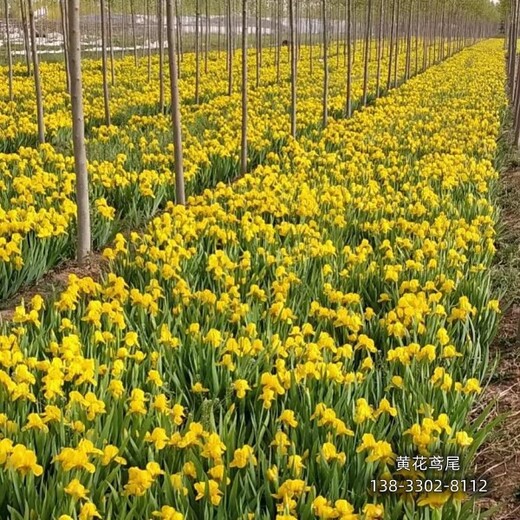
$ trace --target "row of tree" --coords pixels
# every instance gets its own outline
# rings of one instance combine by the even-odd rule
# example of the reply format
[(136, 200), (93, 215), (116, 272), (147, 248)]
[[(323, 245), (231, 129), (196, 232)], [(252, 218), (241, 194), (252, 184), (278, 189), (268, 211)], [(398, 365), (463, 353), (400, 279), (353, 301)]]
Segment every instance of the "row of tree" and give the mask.
[[(331, 50), (334, 46), (336, 60), (345, 60), (345, 116), (349, 117), (353, 110), (352, 87), (352, 71), (357, 52), (363, 59), (363, 106), (368, 103), (369, 64), (375, 47), (377, 66), (376, 98), (398, 84), (398, 66), (404, 54), (405, 80), (478, 40), (495, 34), (498, 27), (497, 11), (488, 0), (262, 0), (211, 0), (212, 9), (225, 9), (226, 64), (228, 72), (228, 96), (234, 93), (235, 39), (240, 36), (241, 52), (241, 69), (242, 129), (240, 167), (242, 174), (248, 171), (248, 53), (254, 52), (256, 73), (255, 87), (260, 86), (264, 52), (272, 52), (276, 63), (278, 82), (280, 78), (281, 48), (285, 45), (289, 48), (290, 61), (291, 117), (291, 136), (297, 138), (298, 74), (301, 64), (300, 46), (307, 44), (311, 46), (309, 67), (312, 75), (317, 55), (323, 68), (323, 127), (328, 123), (328, 99)], [(87, 166), (84, 138), (85, 129), (82, 98), (80, 0), (59, 0), (68, 91), (71, 99), (75, 164), (77, 180), (78, 228), (78, 260), (83, 262), (91, 248)], [(157, 13), (154, 31), (159, 43), (159, 112), (168, 108), (171, 113), (175, 155), (174, 160), (177, 202), (185, 205), (178, 79), (182, 69), (182, 20), (179, 13), (188, 10), (187, 1), (175, 0), (146, 0), (146, 13)], [(112, 0), (92, 0), (99, 8), (105, 123), (110, 126), (110, 86), (116, 83), (111, 23), (114, 8)], [(34, 76), (39, 140), (45, 142), (44, 105), (42, 95), (33, 0), (19, 0), (24, 31), (30, 43), (26, 44), (28, 69)], [(210, 8), (208, 0), (191, 0), (195, 23), (194, 45), (195, 61), (194, 102), (199, 104), (202, 66), (208, 70)], [(264, 41), (262, 23), (264, 12), (269, 13), (275, 29), (269, 42)], [(164, 52), (166, 46), (168, 50), (170, 105), (166, 107)], [(13, 100), (12, 60), (9, 56), (9, 94)], [(251, 52), (249, 29), (252, 18), (254, 22), (254, 46)], [(9, 9), (5, 0), (7, 39), (9, 45)], [(151, 45), (148, 43), (148, 73), (151, 79)], [(149, 43), (151, 38), (151, 16), (147, 16)], [(288, 35), (283, 35), (284, 20), (288, 20)], [(383, 57), (388, 59), (388, 69), (383, 71)], [(237, 16), (240, 20), (240, 29), (234, 29)], [(135, 65), (138, 63), (134, 33)], [(302, 13), (306, 13), (306, 24), (302, 24)], [(220, 41), (214, 51), (220, 54)]]

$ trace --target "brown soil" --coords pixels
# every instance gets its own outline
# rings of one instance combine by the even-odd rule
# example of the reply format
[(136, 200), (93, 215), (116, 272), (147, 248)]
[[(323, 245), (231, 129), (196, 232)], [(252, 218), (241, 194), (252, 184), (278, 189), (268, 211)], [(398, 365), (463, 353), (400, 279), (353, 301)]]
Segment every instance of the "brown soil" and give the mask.
[[(519, 332), (520, 314), (520, 305), (517, 284), (520, 273), (516, 268), (516, 261), (511, 270), (511, 263), (502, 273), (507, 285), (506, 295), (503, 299), (501, 306), (504, 310), (497, 335), (492, 345), (491, 356), (497, 363), (495, 374), (480, 400), (480, 410), (490, 402), (494, 403), (489, 419), (504, 415), (503, 420), (477, 455), (477, 473), (480, 477), (488, 479), (490, 486), (490, 493), (484, 498), (477, 500), (483, 511), (494, 510), (490, 517), (494, 520), (520, 520), (520, 336)], [(520, 170), (505, 172), (502, 180), (505, 195), (502, 204), (501, 222), (504, 227), (505, 241), (511, 249), (509, 258), (518, 261), (520, 238)], [(509, 264), (506, 257), (504, 264)]]
[(67, 284), (68, 278), (71, 273), (81, 277), (91, 276), (95, 281), (99, 281), (101, 275), (106, 267), (106, 262), (100, 253), (92, 253), (83, 265), (79, 265), (76, 260), (68, 260), (57, 266), (49, 271), (40, 279), (35, 283), (24, 288), (7, 301), (3, 302), (0, 311), (0, 323), (10, 321), (14, 313), (16, 307), (23, 301), (28, 302), (34, 295), (39, 294), (46, 298), (50, 297), (53, 293), (64, 289)]

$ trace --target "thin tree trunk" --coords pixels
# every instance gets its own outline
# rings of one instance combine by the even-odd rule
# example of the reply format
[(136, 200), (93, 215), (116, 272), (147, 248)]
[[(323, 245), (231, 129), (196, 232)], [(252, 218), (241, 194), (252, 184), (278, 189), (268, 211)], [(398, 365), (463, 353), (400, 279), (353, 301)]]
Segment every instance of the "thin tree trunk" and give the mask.
[(217, 42), (217, 46), (218, 58), (220, 61), (221, 53), (221, 44), (222, 20), (222, 16), (221, 3), (219, 0), (218, 5), (219, 10), (218, 15), (218, 27)]
[(113, 34), (112, 25), (111, 0), (107, 0), (108, 8), (108, 33), (110, 53), (110, 61), (111, 81), (111, 85), (114, 86), (115, 84), (114, 60), (113, 41), (112, 32)]
[(44, 120), (43, 101), (41, 85), (41, 80), (39, 66), (39, 60), (36, 43), (36, 32), (34, 14), (32, 3), (32, 0), (28, 0), (28, 6), (29, 22), (31, 42), (31, 51), (33, 63), (34, 80), (35, 88), (37, 112), (37, 118), (39, 142), (43, 144), (45, 141), (45, 127)]
[(291, 60), (291, 134), (293, 138), (296, 138), (297, 108), (297, 51), (295, 39), (295, 23), (294, 0), (289, 0), (290, 40)]
[(147, 72), (148, 76), (147, 79), (149, 84), (151, 81), (151, 34), (150, 11), (150, 0), (145, 1), (146, 22), (146, 26), (147, 48)]
[(163, 0), (157, 0), (158, 14), (158, 35), (159, 57), (159, 98), (160, 112), (164, 113), (165, 98), (164, 79), (164, 35), (163, 31), (164, 27), (163, 4)]
[(205, 18), (206, 16), (205, 25), (205, 58), (204, 69), (206, 75), (208, 72), (208, 60), (210, 40), (210, 29), (209, 4), (207, 0), (205, 2)]
[(369, 56), (369, 52), (371, 40), (370, 36), (371, 36), (372, 10), (372, 0), (367, 0), (367, 22), (365, 36), (364, 64), (364, 70), (363, 93), (363, 106), (366, 106), (368, 99), (368, 88)]
[(394, 22), (395, 18), (396, 0), (392, 0), (391, 26), (390, 38), (389, 53), (388, 75), (387, 78), (387, 91), (391, 89), (392, 72), (393, 58), (395, 34), (395, 26)]
[(258, 47), (257, 51), (259, 55), (259, 65), (260, 69), (262, 68), (263, 64), (263, 35), (262, 33), (263, 29), (262, 14), (263, 16), (262, 7), (262, 0), (258, 0), (259, 2), (259, 28)]
[(89, 189), (84, 129), (84, 117), (82, 87), (81, 52), (80, 19), (80, 0), (68, 0), (68, 21), (69, 29), (68, 33), (69, 43), (69, 68), (71, 76), (71, 84), (70, 88), (71, 96), (73, 140), (76, 183), (77, 223), (78, 232), (77, 241), (77, 259), (79, 264), (83, 264), (91, 251), (91, 235)]
[[(65, 65), (66, 81), (67, 92), (70, 92), (70, 78), (69, 67), (68, 60), (69, 62), (68, 53), (69, 55), (68, 40), (67, 17), (65, 0), (59, 0), (60, 14), (62, 31), (63, 35), (63, 45)], [(8, 1), (6, 0), (6, 5)]]
[(122, 27), (121, 36), (122, 40), (121, 47), (121, 59), (125, 59), (126, 43), (126, 33), (127, 11), (127, 2), (122, 2)]
[(322, 0), (321, 4), (322, 10), (323, 36), (323, 56), (324, 72), (323, 95), (323, 101), (322, 124), (325, 129), (328, 123), (328, 102), (329, 80), (328, 53), (328, 42), (327, 25), (328, 21), (327, 19), (326, 0)]
[(174, 0), (166, 0), (167, 12), (167, 28), (168, 48), (170, 75), (171, 99), (171, 108), (174, 143), (174, 154), (176, 187), (176, 198), (178, 204), (185, 205), (185, 194), (183, 164), (182, 133), (180, 107), (179, 96), (177, 62), (176, 57), (176, 44), (174, 30), (174, 13), (173, 4)]
[(341, 8), (341, 4), (338, 0), (337, 9), (336, 34), (336, 67), (339, 68), (340, 64), (340, 30)]
[(247, 134), (248, 118), (248, 79), (247, 56), (248, 41), (247, 20), (247, 0), (242, 0), (242, 117), (241, 140), (241, 152), (240, 171), (243, 176), (246, 173), (248, 168), (248, 138)]
[(256, 74), (255, 85), (256, 89), (258, 89), (260, 82), (260, 41), (259, 37), (260, 29), (260, 17), (259, 8), (260, 0), (256, 0), (255, 11), (255, 38), (256, 42), (255, 63)]
[(311, 4), (309, 1), (307, 8), (307, 13), (309, 28), (309, 64), (310, 74), (313, 78), (314, 69), (313, 58), (314, 60), (313, 51), (313, 38), (314, 22), (311, 17)]
[(180, 78), (181, 73), (180, 64), (184, 60), (183, 41), (182, 36), (183, 32), (182, 15), (182, 5), (180, 2), (183, 0), (175, 0), (175, 11), (177, 23), (177, 30), (176, 32), (177, 36), (178, 72)]
[(10, 21), (8, 1), (4, 0), (5, 14), (6, 31), (7, 39), (8, 67), (8, 71), (9, 99), (12, 103), (14, 97), (13, 94), (13, 66), (11, 48)]
[(400, 14), (401, 0), (397, 0), (396, 25), (396, 40), (395, 59), (394, 74), (393, 85), (396, 89), (398, 82), (398, 71), (399, 63), (400, 41)]
[(130, 0), (131, 19), (132, 29), (133, 46), (134, 58), (134, 63), (136, 67), (138, 62), (137, 57), (137, 51), (136, 30), (135, 17), (134, 0)]
[(419, 71), (419, 56), (418, 52), (419, 48), (419, 38), (421, 22), (420, 14), (421, 10), (420, 8), (420, 4), (418, 1), (417, 6), (416, 26), (415, 43), (415, 68), (414, 75), (417, 75)]
[(27, 71), (27, 75), (31, 75), (31, 50), (29, 36), (29, 32), (27, 16), (25, 8), (25, 4), (24, 0), (20, 0), (20, 6), (22, 23), (24, 39), (24, 51)]
[(110, 126), (111, 122), (109, 102), (109, 90), (107, 76), (107, 62), (106, 39), (106, 34), (105, 29), (106, 25), (105, 20), (105, 7), (104, 0), (100, 0), (101, 20), (101, 28), (102, 50), (102, 64), (103, 86), (104, 105), (105, 115), (105, 125)]
[(282, 44), (281, 35), (281, 18), (282, 2), (277, 2), (277, 43), (276, 48), (277, 46), (276, 53), (276, 71), (277, 83), (281, 82), (280, 81), (281, 69), (281, 42)]
[(353, 3), (352, 9), (353, 31), (353, 65), (354, 65), (356, 61), (357, 47), (357, 24), (358, 26), (357, 19), (357, 7), (355, 3), (355, 0), (351, 0)]
[(196, 66), (195, 89), (195, 104), (198, 105), (200, 101), (200, 36), (199, 32), (200, 20), (200, 0), (196, 0), (195, 8), (196, 10), (196, 16), (195, 39), (195, 52)]
[(380, 98), (381, 76), (381, 71), (383, 48), (382, 49), (383, 41), (383, 27), (384, 5), (384, 0), (380, 0), (379, 18), (378, 33), (377, 58), (377, 66), (376, 89), (376, 98)]
[(410, 78), (411, 70), (411, 39), (412, 17), (412, 0), (410, 0), (409, 3), (408, 19), (407, 32), (406, 52), (405, 73), (405, 82)]
[(347, 69), (347, 83), (346, 116), (351, 118), (352, 112), (352, 71), (353, 63), (352, 40), (352, 18), (353, 20), (352, 4), (353, 0), (347, 0), (348, 23), (347, 26), (347, 62), (348, 60)]
[(232, 20), (231, 15), (232, 11), (231, 6), (231, 0), (227, 0), (227, 6), (228, 10), (227, 14), (228, 28), (228, 96), (232, 96), (233, 86), (233, 53), (232, 30)]

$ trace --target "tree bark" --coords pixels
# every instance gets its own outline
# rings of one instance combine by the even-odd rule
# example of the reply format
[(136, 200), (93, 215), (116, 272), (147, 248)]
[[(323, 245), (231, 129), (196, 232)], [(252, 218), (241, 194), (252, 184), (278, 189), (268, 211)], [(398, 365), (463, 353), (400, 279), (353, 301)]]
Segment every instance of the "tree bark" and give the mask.
[[(147, 50), (147, 71), (148, 77), (147, 79), (149, 84), (151, 81), (151, 34), (150, 11), (150, 0), (145, 0), (146, 24), (146, 28)], [(109, 15), (110, 17), (110, 10)], [(110, 23), (109, 26), (110, 28)]]
[(352, 23), (353, 19), (352, 4), (353, 0), (347, 0), (348, 23), (347, 26), (347, 87), (346, 106), (346, 116), (351, 118), (352, 112), (352, 69), (353, 63), (352, 40)]
[(233, 48), (232, 35), (231, 0), (227, 0), (227, 9), (228, 35), (228, 69), (228, 96), (232, 96), (233, 86)]
[(89, 187), (86, 152), (85, 146), (83, 98), (81, 60), (80, 13), (80, 0), (68, 0), (69, 33), (69, 68), (71, 76), (71, 96), (73, 139), (76, 184), (77, 222), (78, 233), (77, 238), (77, 260), (79, 264), (83, 264), (91, 251), (91, 231), (90, 216)]
[(183, 161), (182, 133), (179, 96), (177, 62), (176, 57), (176, 44), (174, 30), (174, 13), (173, 4), (174, 0), (166, 0), (167, 12), (167, 27), (168, 49), (170, 76), (171, 98), (171, 108), (174, 143), (174, 154), (176, 187), (176, 199), (178, 204), (186, 205), (185, 195)]
[(132, 31), (133, 44), (134, 60), (134, 64), (137, 68), (138, 59), (137, 61), (137, 49), (136, 32), (135, 17), (134, 0), (130, 0), (131, 19)]
[(363, 106), (366, 106), (368, 99), (368, 88), (369, 56), (369, 52), (371, 40), (371, 34), (372, 12), (372, 0), (367, 0), (367, 22), (365, 36), (364, 66), (363, 96)]
[(111, 81), (111, 85), (114, 86), (115, 84), (114, 57), (113, 44), (113, 40), (112, 33), (113, 35), (112, 25), (112, 21), (111, 0), (107, 0), (108, 10), (108, 33), (110, 53), (110, 63)]
[(9, 95), (9, 99), (12, 103), (14, 97), (13, 94), (13, 68), (11, 47), (10, 22), (8, 0), (4, 0), (5, 14), (5, 18), (7, 38), (8, 67), (8, 81)]
[(158, 35), (159, 57), (159, 98), (160, 112), (164, 113), (165, 98), (164, 83), (164, 33), (163, 31), (164, 27), (163, 4), (163, 0), (157, 0), (158, 14)]
[(204, 69), (206, 75), (208, 72), (208, 60), (210, 41), (210, 25), (209, 8), (209, 4), (208, 0), (205, 0), (205, 19), (206, 17), (205, 24), (205, 58)]
[(248, 118), (248, 77), (247, 54), (248, 41), (247, 20), (247, 0), (242, 0), (242, 117), (241, 140), (241, 152), (240, 171), (243, 176), (246, 173), (248, 168), (248, 138), (247, 134)]
[(384, 0), (380, 0), (379, 19), (378, 34), (377, 57), (376, 97), (376, 98), (380, 98), (381, 76), (381, 71), (383, 48), (382, 49), (383, 41), (383, 28), (384, 6)]
[(110, 110), (109, 101), (109, 90), (107, 76), (107, 61), (106, 38), (106, 34), (105, 27), (106, 29), (105, 16), (105, 5), (104, 0), (100, 0), (101, 19), (102, 51), (102, 64), (103, 86), (104, 105), (105, 117), (105, 125), (110, 126), (111, 122)]
[(28, 23), (24, 0), (20, 0), (20, 8), (22, 23), (24, 39), (24, 51), (27, 71), (27, 75), (31, 75), (31, 49), (30, 44)]
[(291, 134), (293, 138), (296, 138), (297, 115), (297, 49), (295, 39), (295, 23), (294, 0), (289, 0), (290, 40), (291, 60)]
[(390, 35), (389, 52), (388, 74), (387, 79), (387, 86), (386, 91), (390, 90), (391, 86), (392, 78), (392, 70), (393, 60), (394, 44), (395, 36), (394, 38), (395, 30), (395, 26), (394, 24), (395, 16), (396, 0), (392, 0), (392, 6)]
[(323, 34), (323, 56), (324, 72), (323, 95), (323, 100), (322, 123), (323, 127), (326, 128), (328, 123), (328, 102), (329, 80), (328, 53), (328, 42), (327, 25), (328, 21), (327, 19), (326, 0), (321, 1), (322, 12)]
[(397, 0), (396, 15), (396, 40), (395, 59), (394, 74), (393, 85), (395, 89), (398, 84), (398, 70), (399, 64), (400, 42), (400, 14), (401, 0)]
[(38, 135), (40, 143), (45, 143), (45, 128), (44, 119), (43, 100), (41, 84), (41, 80), (39, 66), (39, 59), (37, 51), (36, 38), (36, 32), (34, 14), (32, 0), (28, 0), (28, 5), (29, 23), (31, 42), (31, 50), (33, 65), (34, 79), (36, 98), (37, 113)]
[[(65, 0), (59, 0), (60, 14), (62, 31), (63, 35), (63, 42), (64, 58), (66, 78), (66, 82), (67, 92), (70, 92), (70, 78), (69, 67), (68, 60), (69, 62), (68, 53), (68, 35), (67, 22), (66, 5)], [(6, 0), (6, 5), (8, 1)]]
[(200, 36), (199, 32), (200, 22), (200, 0), (196, 0), (195, 7), (196, 10), (195, 15), (195, 21), (196, 25), (195, 30), (195, 61), (196, 65), (195, 80), (195, 104), (198, 105), (200, 101)]

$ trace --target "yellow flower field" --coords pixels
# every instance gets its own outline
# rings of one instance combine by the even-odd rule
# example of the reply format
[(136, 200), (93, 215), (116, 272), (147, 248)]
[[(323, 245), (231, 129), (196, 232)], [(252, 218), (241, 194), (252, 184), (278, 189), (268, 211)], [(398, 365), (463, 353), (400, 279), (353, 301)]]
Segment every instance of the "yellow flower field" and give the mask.
[[(467, 49), (413, 79), (348, 119), (334, 119), (322, 133), (312, 129), (313, 119), (305, 120), (297, 142), (284, 135), (275, 154), (259, 143), (256, 151), (266, 153), (254, 170), (231, 185), (218, 178), (190, 197), (187, 207), (166, 203), (166, 211), (153, 218), (143, 233), (119, 234), (103, 254), (110, 262), (110, 272), (100, 282), (71, 275), (66, 289), (49, 302), (38, 296), (18, 307), (11, 323), (2, 325), (0, 342), (0, 518), (93, 519), (340, 519), (344, 520), (475, 519), (479, 515), (461, 486), (434, 491), (377, 492), (386, 484), (418, 476), (455, 481), (471, 477), (475, 452), (487, 436), (486, 410), (477, 418), (469, 416), (486, 381), (489, 345), (497, 323), (498, 303), (491, 293), (489, 268), (494, 254), (495, 220), (496, 143), (506, 102), (503, 43), (492, 39)], [(19, 168), (21, 180), (13, 183), (14, 208), (27, 206), (19, 220), (13, 255), (42, 205), (49, 223), (38, 228), (68, 226), (73, 214), (70, 160), (48, 146), (37, 151), (19, 150), (17, 159), (1, 156), (3, 172)], [(167, 116), (152, 116), (139, 159), (144, 169), (129, 170), (108, 158), (106, 165), (137, 176), (129, 184), (154, 193), (172, 177), (166, 163), (160, 166), (144, 153), (158, 133), (167, 132)], [(113, 219), (110, 180), (117, 176), (92, 163), (98, 213), (107, 220)], [(459, 458), (460, 470), (397, 470), (403, 458)], [(218, 95), (198, 109), (221, 130), (237, 115), (218, 121), (222, 108)], [(44, 183), (35, 152), (55, 175), (39, 194), (24, 187), (33, 174)], [(287, 127), (285, 108), (273, 109), (272, 121), (257, 134)], [(309, 80), (308, 108), (301, 111), (317, 116), (319, 102)], [(53, 204), (70, 209), (69, 222), (51, 217)], [(258, 92), (258, 118), (269, 95), (269, 86)], [(110, 128), (95, 130), (92, 139), (110, 138)], [(121, 142), (135, 142), (135, 136), (121, 131)], [(205, 160), (193, 155), (194, 174)], [(194, 130), (193, 142), (208, 143)], [(147, 120), (138, 115), (135, 132)], [(197, 123), (187, 115), (184, 125)]]
[[(23, 285), (35, 281), (50, 268), (69, 256), (73, 248), (76, 210), (74, 164), (70, 142), (69, 96), (66, 92), (63, 64), (45, 63), (42, 67), (46, 126), (50, 136), (50, 143), (37, 147), (37, 127), (34, 121), (35, 101), (31, 79), (22, 75), (22, 63), (15, 67), (15, 102), (8, 102), (7, 81), (0, 84), (0, 149), (13, 153), (0, 153), (0, 275), (0, 300), (9, 297)], [(113, 126), (103, 126), (102, 84), (98, 61), (85, 61), (86, 109), (91, 185), (91, 197), (94, 201), (93, 228), (95, 247), (103, 247), (123, 226), (132, 228), (142, 224), (174, 197), (170, 116), (159, 112), (158, 58), (153, 59), (153, 80), (149, 83), (144, 59), (137, 72), (129, 64), (133, 58), (115, 61), (117, 84), (112, 90)], [(197, 194), (221, 181), (232, 181), (239, 173), (240, 119), (241, 102), (238, 87), (230, 98), (227, 94), (227, 79), (225, 63), (212, 53), (208, 74), (202, 77), (202, 103), (198, 106), (193, 103), (194, 81), (194, 60), (192, 54), (185, 57), (181, 84), (185, 171), (188, 193)], [(249, 143), (251, 168), (262, 162), (269, 153), (276, 153), (289, 138), (290, 73), (285, 49), (281, 64), (281, 85), (277, 85), (277, 71), (272, 53), (266, 53), (261, 86), (250, 90), (250, 122)], [(315, 138), (320, 119), (320, 104), (323, 72), (319, 62), (319, 49), (302, 48), (299, 92), (300, 116), (298, 123), (299, 132)], [(330, 108), (332, 114), (342, 114), (345, 102), (344, 83), (346, 69), (342, 54), (340, 60), (331, 59)], [(362, 98), (363, 78), (362, 55), (359, 50), (353, 73), (353, 99), (356, 106)], [(371, 51), (369, 91), (373, 97), (376, 89), (375, 49)], [(401, 58), (398, 77), (404, 78), (405, 62)], [(384, 71), (389, 61), (383, 60)], [(310, 56), (314, 63), (311, 73)]]

